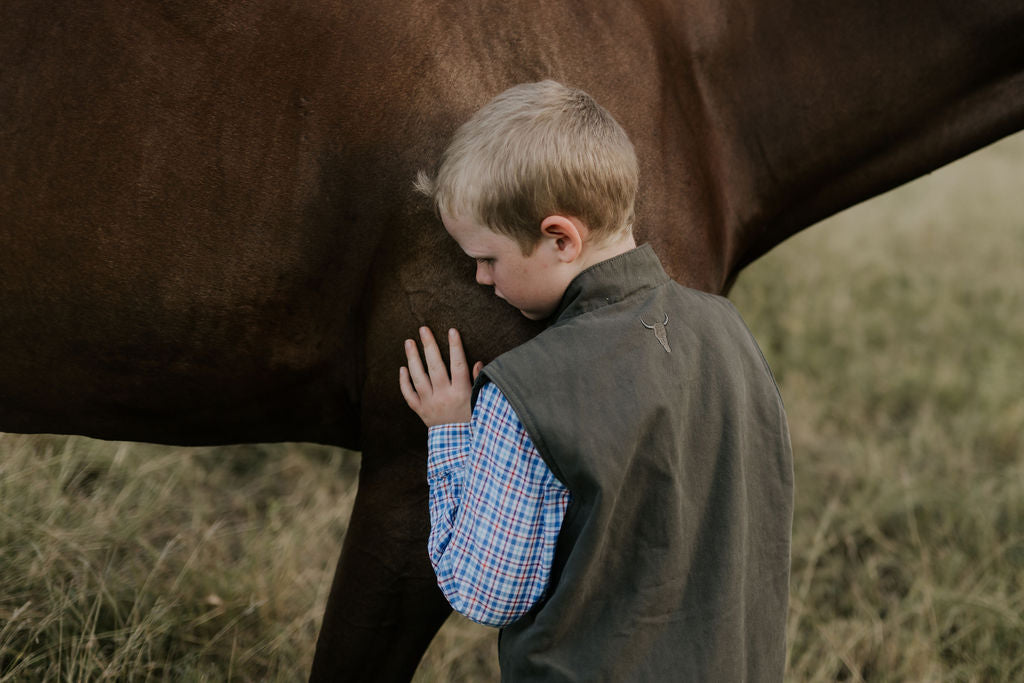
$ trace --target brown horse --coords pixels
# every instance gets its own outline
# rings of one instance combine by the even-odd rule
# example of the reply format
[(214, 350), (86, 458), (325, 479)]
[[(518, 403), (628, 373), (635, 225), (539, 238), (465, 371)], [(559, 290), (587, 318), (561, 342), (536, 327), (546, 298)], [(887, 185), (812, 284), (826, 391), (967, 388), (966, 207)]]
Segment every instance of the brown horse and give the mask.
[(1017, 0), (816, 3), (797, 0), (762, 3), (643, 0), (496, 3), (352, 2), (257, 0), (241, 3), (5, 0), (0, 15), (0, 430), (68, 433), (179, 444), (285, 440), (319, 441), (364, 451), (359, 494), (323, 623), (313, 677), (359, 680), (407, 679), (447, 611), (426, 559), (425, 434), (396, 390), (403, 338), (421, 324), (461, 328), (471, 357), (488, 360), (537, 330), (473, 283), (473, 268), (410, 188), (416, 170), (432, 165), (455, 126), (490, 97), (514, 83), (552, 77), (590, 92), (618, 118), (635, 142), (642, 165), (637, 237), (652, 244), (676, 280), (711, 292), (725, 291), (745, 264), (817, 220), (1024, 127), (1024, 6)]

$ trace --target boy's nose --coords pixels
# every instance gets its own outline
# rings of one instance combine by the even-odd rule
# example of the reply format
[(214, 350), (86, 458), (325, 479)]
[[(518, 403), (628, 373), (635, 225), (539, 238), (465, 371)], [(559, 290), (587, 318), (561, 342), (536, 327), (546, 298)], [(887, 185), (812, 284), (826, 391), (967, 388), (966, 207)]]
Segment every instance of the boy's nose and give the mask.
[(476, 272), (476, 280), (479, 285), (494, 285), (487, 264), (478, 262)]

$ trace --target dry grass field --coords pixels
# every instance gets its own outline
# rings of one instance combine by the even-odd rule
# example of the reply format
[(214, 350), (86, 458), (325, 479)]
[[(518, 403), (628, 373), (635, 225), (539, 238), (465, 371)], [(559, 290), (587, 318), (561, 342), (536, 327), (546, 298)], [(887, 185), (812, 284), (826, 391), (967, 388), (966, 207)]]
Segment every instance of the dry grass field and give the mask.
[[(787, 680), (795, 681), (1024, 681), (1024, 137), (1020, 134), (906, 187), (840, 215), (788, 242), (746, 271), (731, 295), (761, 343), (786, 399), (794, 445), (797, 482)], [(0, 436), (0, 681), (187, 680), (304, 681), (329, 583), (355, 491), (359, 456), (335, 449), (291, 444), (189, 449), (101, 442), (80, 437)], [(417, 681), (485, 681), (496, 679), (494, 632), (453, 617), (436, 640), (417, 673)]]

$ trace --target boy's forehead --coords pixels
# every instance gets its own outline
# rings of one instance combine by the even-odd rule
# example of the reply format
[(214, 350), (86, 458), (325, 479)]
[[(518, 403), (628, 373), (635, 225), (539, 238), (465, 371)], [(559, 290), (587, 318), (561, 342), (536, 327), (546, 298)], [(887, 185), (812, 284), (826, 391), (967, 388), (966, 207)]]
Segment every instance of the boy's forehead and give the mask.
[(474, 232), (471, 224), (467, 225), (464, 221), (442, 214), (442, 221), (447, 232), (456, 242), (463, 251), (470, 255), (474, 255), (474, 243), (478, 241), (474, 236)]
[(514, 243), (513, 239), (495, 232), (472, 219), (451, 216), (441, 211), (442, 221), (446, 230), (464, 250), (474, 256), (482, 255), (474, 252), (484, 252), (507, 246), (506, 242)]
[(491, 231), (475, 222), (474, 220), (452, 215), (442, 212), (441, 218), (445, 228), (455, 239), (461, 243), (464, 241), (478, 241), (486, 236)]

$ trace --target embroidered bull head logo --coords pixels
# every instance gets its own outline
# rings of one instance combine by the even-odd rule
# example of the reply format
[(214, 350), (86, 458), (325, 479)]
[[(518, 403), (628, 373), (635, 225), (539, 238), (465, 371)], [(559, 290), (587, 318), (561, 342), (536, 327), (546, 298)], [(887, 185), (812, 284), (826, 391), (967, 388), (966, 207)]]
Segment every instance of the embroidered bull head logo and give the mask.
[(640, 320), (644, 327), (648, 329), (653, 330), (656, 338), (667, 352), (672, 353), (668, 342), (666, 329), (668, 321), (668, 315), (665, 313), (664, 321), (659, 323), (649, 324), (641, 317)]

